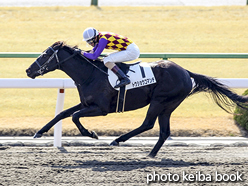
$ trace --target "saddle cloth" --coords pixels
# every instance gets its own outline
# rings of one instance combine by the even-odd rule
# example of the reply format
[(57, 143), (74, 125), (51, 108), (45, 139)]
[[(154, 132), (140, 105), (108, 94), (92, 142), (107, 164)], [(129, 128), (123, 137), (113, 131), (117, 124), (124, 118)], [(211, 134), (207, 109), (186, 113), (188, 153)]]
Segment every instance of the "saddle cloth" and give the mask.
[[(153, 73), (151, 67), (147, 64), (149, 63), (134, 63), (136, 64), (132, 65), (127, 64), (127, 65), (129, 68), (127, 71), (126, 75), (130, 77), (129, 78), (131, 82), (129, 85), (126, 85), (126, 90), (137, 88), (148, 85), (156, 83), (156, 80)], [(109, 77), (108, 75), (109, 82), (113, 88), (119, 82), (118, 78), (112, 71), (108, 69), (108, 71)], [(116, 88), (116, 90), (119, 90), (119, 88)], [(125, 71), (124, 72), (125, 74)]]

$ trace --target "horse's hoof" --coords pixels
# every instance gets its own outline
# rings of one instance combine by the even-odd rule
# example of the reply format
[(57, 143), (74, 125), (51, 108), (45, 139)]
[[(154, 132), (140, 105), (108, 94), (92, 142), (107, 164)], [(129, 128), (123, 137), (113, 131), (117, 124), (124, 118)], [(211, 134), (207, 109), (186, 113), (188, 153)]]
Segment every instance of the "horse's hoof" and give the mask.
[(156, 155), (150, 154), (149, 153), (148, 157), (153, 158), (155, 158)]
[(92, 131), (91, 134), (92, 134), (92, 138), (98, 139), (98, 136), (96, 132), (94, 131)]
[(42, 134), (38, 133), (37, 133), (32, 137), (35, 138), (41, 138), (42, 136)]
[(119, 143), (114, 140), (115, 141), (111, 142), (110, 146), (119, 146)]

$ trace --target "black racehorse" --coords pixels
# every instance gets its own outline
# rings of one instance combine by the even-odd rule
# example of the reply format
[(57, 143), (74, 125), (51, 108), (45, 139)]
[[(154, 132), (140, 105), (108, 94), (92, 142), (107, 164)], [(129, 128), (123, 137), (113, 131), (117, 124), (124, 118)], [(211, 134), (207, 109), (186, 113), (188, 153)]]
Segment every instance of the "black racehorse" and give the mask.
[[(193, 73), (181, 67), (173, 62), (164, 60), (149, 63), (155, 76), (157, 83), (126, 91), (125, 111), (135, 110), (150, 104), (145, 120), (141, 126), (115, 139), (110, 145), (117, 145), (121, 142), (124, 142), (130, 138), (150, 129), (152, 129), (157, 118), (159, 123), (160, 129), (159, 139), (149, 155), (154, 158), (161, 147), (170, 134), (170, 117), (172, 113), (180, 104), (183, 100), (189, 96), (199, 92), (206, 92), (210, 94), (215, 102), (223, 109), (227, 111), (232, 107), (237, 105), (241, 107), (246, 107), (248, 103), (248, 97), (240, 96), (233, 92), (227, 87), (211, 77)], [(63, 71), (72, 78), (76, 85), (79, 93), (81, 102), (77, 105), (64, 111), (59, 114), (34, 135), (35, 138), (39, 138), (60, 120), (72, 116), (72, 120), (76, 125), (83, 136), (87, 136), (98, 139), (97, 134), (93, 131), (89, 131), (82, 126), (79, 119), (82, 117), (89, 117), (105, 115), (116, 111), (117, 99), (118, 92), (109, 84), (107, 74), (107, 69), (100, 60), (93, 61), (85, 58), (79, 54), (77, 46), (73, 47), (67, 45), (63, 42), (59, 41), (46, 49), (26, 71), (27, 75), (32, 78), (42, 75), (54, 70), (59, 69)], [(194, 81), (193, 85), (191, 77)]]

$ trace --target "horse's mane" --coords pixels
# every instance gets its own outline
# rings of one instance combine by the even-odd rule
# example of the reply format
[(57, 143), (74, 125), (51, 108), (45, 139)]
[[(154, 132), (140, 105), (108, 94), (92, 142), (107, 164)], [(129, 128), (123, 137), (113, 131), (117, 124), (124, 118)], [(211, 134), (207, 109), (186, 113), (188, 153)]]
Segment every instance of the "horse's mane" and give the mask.
[(66, 50), (71, 53), (74, 53), (75, 49), (79, 49), (77, 45), (73, 46), (68, 45), (65, 41), (58, 41), (54, 43), (51, 47), (53, 48), (59, 46), (60, 48), (64, 48)]

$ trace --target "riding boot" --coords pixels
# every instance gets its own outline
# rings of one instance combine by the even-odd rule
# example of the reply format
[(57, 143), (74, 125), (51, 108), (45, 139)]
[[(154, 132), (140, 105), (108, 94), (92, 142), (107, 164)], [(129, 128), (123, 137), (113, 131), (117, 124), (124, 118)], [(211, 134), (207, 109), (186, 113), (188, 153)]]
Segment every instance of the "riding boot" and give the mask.
[(130, 80), (129, 79), (120, 68), (116, 65), (111, 69), (114, 73), (115, 73), (120, 81), (121, 82), (114, 87), (115, 88), (117, 88), (130, 84)]

